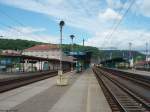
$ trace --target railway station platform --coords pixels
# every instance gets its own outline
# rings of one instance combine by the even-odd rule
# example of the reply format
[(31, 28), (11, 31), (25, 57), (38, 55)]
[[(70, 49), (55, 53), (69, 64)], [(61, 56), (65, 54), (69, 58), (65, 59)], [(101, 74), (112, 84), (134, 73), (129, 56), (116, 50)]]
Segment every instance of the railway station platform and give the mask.
[(66, 77), (68, 77), (70, 83), (66, 86), (58, 86), (56, 85), (56, 81), (57, 77), (54, 77), (44, 80), (22, 87), (6, 92), (0, 94), (0, 112), (6, 112), (4, 111), (10, 112), (8, 111), (15, 112), (111, 112), (111, 110), (97, 81), (94, 74), (90, 68), (82, 73), (78, 73), (72, 72), (65, 73)]
[(15, 78), (24, 77), (28, 76), (39, 75), (40, 74), (54, 72), (52, 71), (38, 71), (36, 72), (24, 72), (23, 74), (23, 72), (9, 73), (5, 72), (7, 73), (0, 73), (0, 80), (4, 79)]
[(137, 70), (133, 69), (135, 70), (127, 69), (129, 70), (119, 70), (122, 71), (132, 73), (140, 75), (149, 76), (150, 76), (150, 72), (146, 71)]

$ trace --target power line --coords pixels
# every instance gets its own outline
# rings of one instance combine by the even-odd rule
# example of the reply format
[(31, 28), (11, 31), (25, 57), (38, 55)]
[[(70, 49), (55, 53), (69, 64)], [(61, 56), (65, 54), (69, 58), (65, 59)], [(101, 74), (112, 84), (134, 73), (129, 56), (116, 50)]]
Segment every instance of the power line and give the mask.
[[(25, 27), (28, 26), (14, 18), (6, 13), (2, 10), (0, 10), (0, 13), (7, 17), (8, 18), (12, 21), (23, 27)], [(0, 23), (2, 25), (9, 28), (10, 29), (14, 30), (22, 34), (23, 35), (24, 35), (24, 31), (23, 33), (22, 31), (11, 26), (3, 23)], [(36, 35), (41, 38), (40, 34), (34, 34)]]
[(6, 27), (15, 31), (19, 33), (23, 33), (22, 34), (24, 33), (19, 30), (9, 25), (2, 23), (0, 23), (2, 25)]
[(22, 26), (26, 26), (23, 24), (19, 21), (9, 15), (2, 10), (0, 10), (0, 13), (7, 17), (14, 22)]
[[(129, 6), (125, 12), (122, 17), (118, 22), (118, 24), (117, 22), (113, 29), (111, 33), (110, 31), (110, 34), (108, 33), (105, 38), (109, 37), (111, 39), (113, 35), (113, 34), (117, 29), (127, 14), (133, 5), (135, 1), (136, 0), (132, 0)], [(120, 12), (121, 12), (121, 11), (120, 10)], [(106, 45), (106, 44), (105, 43), (105, 45)]]
[[(4, 12), (5, 11), (0, 10), (1, 15), (2, 14), (14, 22), (22, 26), (24, 26), (24, 25), (15, 19)], [(8, 25), (4, 23), (0, 23), (2, 25), (6, 27), (15, 31), (24, 35), (24, 33), (18, 29), (13, 27), (10, 25)]]
[[(107, 39), (110, 39), (108, 38), (112, 31), (111, 31), (109, 32), (108, 32), (104, 38), (104, 42), (103, 40), (102, 46), (104, 46)], [(120, 13), (121, 13), (124, 8), (125, 3), (124, 5), (123, 3), (123, 5), (119, 11), (117, 16), (116, 14), (116, 17), (118, 17)], [(118, 21), (117, 21), (115, 22), (114, 22), (113, 26), (112, 24), (112, 29), (114, 29), (117, 24)]]
[(131, 4), (129, 6), (123, 16), (115, 27), (111, 33), (109, 38), (111, 38), (112, 37), (114, 32), (118, 30), (117, 29), (125, 17), (126, 16), (133, 5), (135, 1), (136, 0), (132, 0)]

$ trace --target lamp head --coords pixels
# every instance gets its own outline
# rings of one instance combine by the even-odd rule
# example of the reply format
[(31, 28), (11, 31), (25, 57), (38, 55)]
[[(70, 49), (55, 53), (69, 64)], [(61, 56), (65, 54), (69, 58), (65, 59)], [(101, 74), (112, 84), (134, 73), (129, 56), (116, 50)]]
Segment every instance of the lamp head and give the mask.
[(70, 35), (70, 37), (72, 40), (75, 36), (74, 35)]
[(65, 25), (65, 22), (64, 21), (60, 21), (59, 26), (60, 24), (60, 28), (61, 27)]

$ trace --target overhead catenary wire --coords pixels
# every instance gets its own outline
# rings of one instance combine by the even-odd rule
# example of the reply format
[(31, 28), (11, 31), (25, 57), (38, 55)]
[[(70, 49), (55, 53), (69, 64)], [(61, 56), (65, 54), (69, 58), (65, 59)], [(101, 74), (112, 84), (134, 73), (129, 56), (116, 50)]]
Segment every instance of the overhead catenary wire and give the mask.
[(11, 16), (6, 13), (1, 9), (0, 8), (0, 13), (7, 17), (8, 18), (21, 26), (25, 26), (25, 25)]
[[(107, 38), (111, 39), (113, 35), (118, 28), (121, 23), (126, 16), (133, 5), (135, 1), (136, 0), (132, 0), (127, 9), (120, 20), (118, 21), (110, 33), (107, 34), (105, 38)], [(107, 44), (102, 45), (105, 46)]]
[[(13, 22), (19, 25), (19, 26), (26, 27), (27, 27), (27, 25), (18, 20), (11, 16), (1, 9), (0, 8), (0, 13), (6, 17)], [(4, 23), (1, 22), (0, 24), (6, 27), (19, 33), (21, 34), (17, 35), (18, 36), (24, 36), (25, 34), (25, 33), (21, 31), (21, 30), (14, 27), (10, 25), (8, 25)], [(41, 35), (39, 34), (33, 34), (35, 35), (41, 38)], [(4, 37), (6, 36), (1, 35)]]
[[(108, 31), (108, 32), (104, 38), (103, 42), (101, 46), (102, 47), (103, 45), (104, 47), (107, 40), (108, 38), (109, 40), (109, 36), (114, 28), (116, 25), (118, 21), (114, 21), (114, 23), (111, 28), (112, 30)], [(123, 5), (119, 11), (118, 14), (120, 14), (124, 8), (125, 3), (124, 5), (123, 3)], [(117, 18), (119, 15), (116, 15)]]
[[(22, 23), (12, 17), (6, 13), (1, 9), (0, 12), (2, 14), (12, 21), (20, 25), (20, 26), (24, 26)], [(20, 30), (10, 25), (8, 25), (4, 23), (1, 22), (0, 24), (6, 27), (19, 33), (23, 35), (22, 36), (25, 34)], [(20, 36), (19, 34), (18, 36)]]
[(115, 32), (116, 30), (117, 32), (117, 29), (125, 17), (126, 16), (133, 5), (135, 1), (136, 0), (132, 0), (132, 1), (124, 14), (122, 18), (115, 27), (111, 33), (109, 38), (113, 38), (112, 37)]
[(23, 34), (24, 33), (14, 27), (11, 26), (4, 23), (0, 23), (2, 25), (5, 27), (6, 27), (19, 33)]

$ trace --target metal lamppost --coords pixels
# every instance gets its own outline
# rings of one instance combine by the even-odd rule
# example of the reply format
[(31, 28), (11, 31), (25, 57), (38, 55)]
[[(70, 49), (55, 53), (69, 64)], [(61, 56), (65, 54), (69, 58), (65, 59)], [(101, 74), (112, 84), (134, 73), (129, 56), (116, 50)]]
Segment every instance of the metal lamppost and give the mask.
[(65, 24), (65, 22), (64, 21), (60, 21), (59, 25), (60, 27), (60, 46), (59, 44), (60, 52), (60, 68), (59, 68), (62, 76), (62, 29)]
[[(72, 44), (71, 51), (73, 54), (73, 39), (76, 37), (74, 35), (70, 35), (71, 41), (72, 39)], [(73, 71), (73, 63), (71, 63), (71, 71)]]
[(62, 31), (63, 27), (65, 24), (65, 22), (64, 21), (60, 21), (59, 25), (60, 27), (60, 42), (59, 46), (60, 50), (60, 66), (58, 72), (58, 74), (57, 85), (64, 86), (62, 85), (67, 85), (68, 82), (67, 77), (66, 79), (63, 75), (62, 61), (62, 55), (63, 57), (62, 48)]

